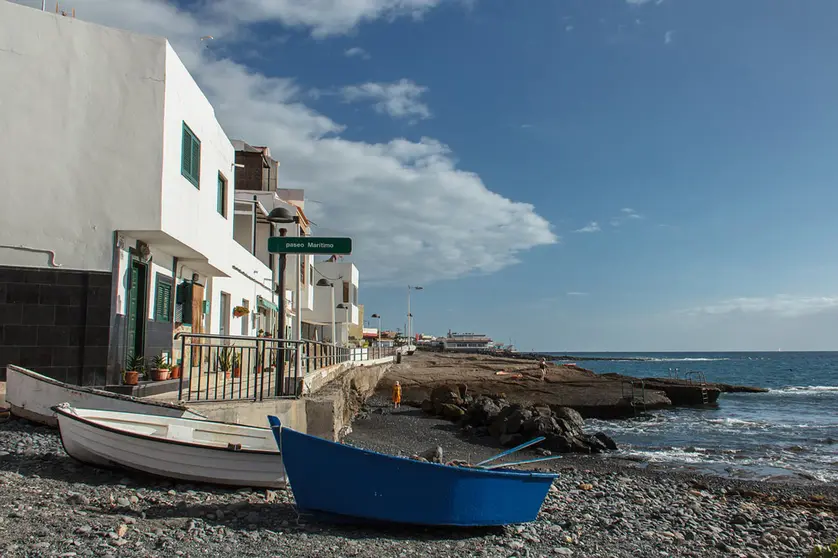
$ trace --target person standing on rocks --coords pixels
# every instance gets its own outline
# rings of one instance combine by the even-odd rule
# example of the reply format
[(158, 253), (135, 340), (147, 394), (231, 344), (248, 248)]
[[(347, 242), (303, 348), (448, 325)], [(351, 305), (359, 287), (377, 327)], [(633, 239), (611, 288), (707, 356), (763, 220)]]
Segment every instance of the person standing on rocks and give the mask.
[(540, 381), (545, 381), (546, 368), (547, 366), (546, 360), (543, 356), (540, 363), (539, 362), (540, 372)]
[(400, 382), (396, 381), (392, 389), (392, 398), (394, 406), (394, 410), (400, 408), (401, 398), (402, 392)]

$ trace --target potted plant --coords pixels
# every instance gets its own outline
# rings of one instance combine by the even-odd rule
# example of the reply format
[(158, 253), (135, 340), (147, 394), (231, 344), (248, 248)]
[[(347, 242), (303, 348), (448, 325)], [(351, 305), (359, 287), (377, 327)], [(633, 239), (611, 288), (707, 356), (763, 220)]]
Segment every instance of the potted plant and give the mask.
[(247, 307), (241, 306), (235, 306), (233, 309), (233, 316), (238, 318), (246, 315), (249, 313), (249, 309)]
[(145, 368), (145, 357), (132, 354), (130, 354), (126, 362), (126, 368), (123, 374), (123, 381), (125, 385), (137, 385), (141, 376), (144, 376)]
[(150, 363), (152, 379), (154, 381), (163, 381), (169, 379), (170, 372), (169, 368), (168, 357), (163, 354), (152, 357)]
[(233, 366), (235, 353), (233, 347), (226, 346), (219, 348), (217, 358), (217, 369), (224, 372), (226, 377), (230, 377)]
[(173, 379), (179, 379), (181, 376), (181, 366), (180, 359), (177, 364), (172, 365), (170, 369), (170, 378)]
[(241, 378), (241, 363), (240, 354), (234, 351), (233, 354), (233, 378)]

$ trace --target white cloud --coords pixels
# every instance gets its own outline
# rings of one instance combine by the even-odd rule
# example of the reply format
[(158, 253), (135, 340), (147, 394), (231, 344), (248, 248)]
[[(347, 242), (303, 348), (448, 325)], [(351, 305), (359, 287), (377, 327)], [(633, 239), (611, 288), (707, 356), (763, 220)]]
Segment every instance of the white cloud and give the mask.
[(343, 53), (347, 57), (357, 57), (362, 59), (367, 60), (371, 58), (370, 54), (364, 49), (359, 47), (353, 47), (348, 49)]
[(568, 25), (565, 27), (565, 31), (568, 32), (572, 31), (574, 28), (574, 26), (572, 25)]
[(618, 227), (628, 221), (634, 220), (638, 220), (644, 217), (631, 208), (625, 207), (620, 210), (620, 214), (618, 216), (611, 219), (610, 223), (612, 227)]
[(207, 0), (207, 11), (223, 20), (234, 20), (247, 23), (264, 22), (278, 22), (288, 27), (297, 27), (310, 30), (313, 37), (322, 38), (332, 35), (344, 34), (354, 29), (362, 23), (380, 19), (394, 19), (400, 17), (420, 18), (428, 11), (440, 4), (444, 0)]
[[(353, 257), (366, 284), (399, 284), (457, 278), (474, 273), (491, 273), (516, 263), (518, 254), (533, 247), (559, 242), (548, 221), (537, 214), (532, 204), (515, 202), (489, 190), (476, 173), (458, 169), (451, 151), (441, 142), (430, 137), (415, 141), (399, 138), (375, 144), (341, 138), (344, 126), (304, 105), (305, 91), (291, 78), (265, 76), (233, 60), (221, 58), (217, 47), (204, 48), (198, 38), (211, 33), (219, 44), (225, 36), (245, 35), (240, 28), (229, 27), (220, 20), (189, 14), (157, 0), (74, 0), (77, 18), (167, 37), (215, 107), (216, 115), (228, 135), (256, 145), (268, 145), (282, 164), (280, 179), (284, 188), (304, 188), (308, 197), (324, 202), (306, 206), (307, 214), (322, 227), (319, 234), (352, 236), (356, 249)], [(337, 11), (345, 10), (344, 4), (355, 6), (380, 5), (384, 2), (300, 2), (296, 6), (335, 4)], [(290, 0), (275, 2), (277, 6), (291, 6)], [(257, 3), (252, 0), (245, 3), (252, 8)], [(430, 6), (434, 2), (415, 3)]]
[(427, 91), (427, 87), (420, 86), (408, 79), (402, 79), (397, 82), (389, 83), (368, 83), (343, 87), (341, 93), (345, 101), (350, 103), (355, 102), (372, 101), (376, 112), (385, 113), (395, 118), (414, 118), (427, 119), (431, 117), (431, 112), (427, 105), (422, 102), (420, 98)]
[(572, 232), (579, 233), (592, 233), (602, 231), (597, 221), (593, 221), (585, 226)]
[(663, 4), (664, 0), (626, 0), (627, 3), (631, 5), (642, 5), (647, 4), (653, 2), (657, 5)]
[(566, 293), (566, 295), (572, 297), (577, 297), (586, 296), (590, 293), (584, 292), (575, 291), (571, 291)]
[(724, 300), (719, 302), (682, 311), (682, 313), (693, 315), (720, 315), (734, 313), (771, 313), (786, 317), (794, 317), (818, 313), (828, 309), (838, 308), (838, 296), (813, 297), (785, 295), (781, 294), (770, 297), (742, 297)]
[(669, 31), (665, 32), (664, 38), (664, 42), (665, 44), (669, 44), (672, 42), (673, 38), (674, 31)]

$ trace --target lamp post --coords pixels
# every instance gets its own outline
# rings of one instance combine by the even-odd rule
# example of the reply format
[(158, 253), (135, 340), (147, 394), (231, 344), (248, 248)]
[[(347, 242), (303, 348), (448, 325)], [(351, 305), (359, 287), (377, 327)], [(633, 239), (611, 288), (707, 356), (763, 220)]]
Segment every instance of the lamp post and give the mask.
[(335, 314), (334, 291), (334, 283), (326, 280), (325, 278), (321, 278), (316, 284), (316, 286), (324, 287), (325, 286), (331, 287), (330, 293), (331, 315), (331, 341), (333, 345), (336, 344), (336, 331)]
[[(287, 256), (284, 252), (279, 255), (279, 290), (280, 300), (278, 316), (278, 328), (279, 338), (284, 340), (286, 336), (286, 321), (285, 317), (286, 303), (286, 279), (285, 275), (287, 263)], [(299, 216), (291, 212), (288, 208), (279, 206), (275, 208), (268, 214), (267, 219), (270, 223), (277, 224), (283, 224), (292, 223), (299, 224)], [(278, 364), (278, 379), (282, 378), (284, 374), (285, 358), (285, 344), (283, 341), (280, 346), (282, 350), (282, 354)], [(281, 381), (277, 381), (275, 388), (275, 396), (281, 395)], [(287, 229), (279, 228), (279, 236), (284, 237), (287, 233)], [(295, 361), (295, 365), (299, 366), (299, 362)], [(296, 296), (299, 297), (299, 289)], [(299, 374), (299, 367), (297, 371)]]
[(411, 290), (423, 290), (423, 287), (419, 286), (413, 286), (407, 285), (407, 322), (405, 327), (406, 335), (408, 339), (408, 346), (410, 346), (411, 340), (411, 327), (410, 320), (411, 316), (410, 299)]
[(377, 341), (380, 346), (381, 340), (381, 316), (376, 313), (371, 315), (371, 318), (377, 318), (378, 320)]

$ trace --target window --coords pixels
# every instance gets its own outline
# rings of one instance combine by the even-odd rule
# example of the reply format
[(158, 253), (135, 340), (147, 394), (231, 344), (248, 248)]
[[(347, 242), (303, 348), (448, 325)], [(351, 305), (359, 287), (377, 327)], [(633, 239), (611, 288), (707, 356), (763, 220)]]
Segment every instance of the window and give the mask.
[(157, 276), (155, 295), (155, 321), (162, 322), (170, 322), (172, 318), (172, 305), (173, 299), (172, 294), (173, 288), (171, 279), (159, 274)]
[(300, 265), (300, 272), (301, 284), (304, 285), (306, 284), (306, 263), (305, 258), (301, 258)]
[(198, 188), (200, 183), (200, 151), (201, 145), (200, 141), (191, 130), (184, 121), (182, 135), (182, 175)]
[(217, 208), (218, 213), (225, 218), (227, 218), (227, 180), (219, 171), (218, 176)]
[(350, 301), (350, 283), (344, 280), (343, 285), (343, 303), (349, 303)]

